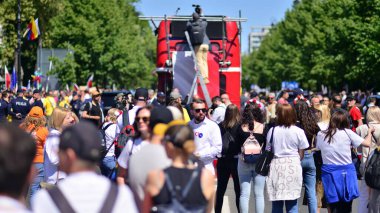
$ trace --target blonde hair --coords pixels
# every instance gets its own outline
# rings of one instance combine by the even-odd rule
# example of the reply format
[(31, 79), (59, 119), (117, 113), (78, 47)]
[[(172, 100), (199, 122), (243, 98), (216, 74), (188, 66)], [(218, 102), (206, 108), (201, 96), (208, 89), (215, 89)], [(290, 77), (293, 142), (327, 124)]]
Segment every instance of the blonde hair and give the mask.
[(72, 113), (72, 115), (76, 123), (79, 121), (78, 117), (69, 109), (61, 107), (56, 107), (53, 111), (48, 123), (48, 126), (59, 131), (62, 131), (62, 125), (65, 118), (68, 113)]
[(377, 106), (371, 106), (373, 107), (369, 107), (367, 113), (366, 118), (368, 123), (369, 122), (380, 122), (380, 108)]
[(320, 122), (329, 122), (331, 117), (330, 109), (328, 105), (324, 104), (321, 104), (318, 108), (318, 110), (320, 110), (322, 114)]
[(116, 108), (112, 108), (108, 110), (107, 115), (108, 119), (112, 122), (116, 122), (118, 117), (120, 114), (119, 110)]

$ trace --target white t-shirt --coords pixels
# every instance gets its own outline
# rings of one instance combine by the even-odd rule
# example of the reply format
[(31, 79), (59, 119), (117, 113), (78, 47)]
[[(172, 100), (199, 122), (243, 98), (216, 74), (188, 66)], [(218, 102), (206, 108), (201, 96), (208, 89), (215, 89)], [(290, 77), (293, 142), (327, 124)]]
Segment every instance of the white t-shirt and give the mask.
[(137, 105), (135, 106), (131, 109), (128, 111), (129, 118), (129, 122), (132, 126), (135, 120), (136, 114), (136, 113), (139, 108), (141, 108), (141, 106), (137, 106)]
[(318, 122), (318, 125), (321, 131), (327, 130), (329, 125), (329, 122)]
[(31, 213), (25, 206), (24, 204), (23, 204), (19, 201), (7, 196), (1, 195), (0, 196), (0, 212), (5, 213)]
[[(276, 126), (274, 131), (273, 138), (273, 150), (275, 157), (279, 158), (284, 157), (299, 157), (299, 150), (308, 148), (309, 144), (305, 134), (303, 130), (296, 126), (293, 125), (289, 127), (280, 126)], [(269, 149), (270, 143), (270, 139), (272, 134), (273, 128), (271, 128), (267, 135), (267, 142), (266, 149)]]
[(222, 122), (223, 121), (224, 121), (226, 109), (226, 106), (224, 104), (220, 104), (219, 106), (215, 108), (213, 114), (212, 113), (211, 119), (214, 121), (218, 124)]
[[(98, 212), (103, 205), (109, 190), (111, 182), (105, 177), (98, 175), (94, 172), (79, 172), (71, 174), (65, 179), (58, 183), (59, 188), (75, 212), (81, 213)], [(117, 197), (112, 212), (130, 212), (135, 213), (137, 210), (132, 194), (128, 187), (124, 185), (119, 185)], [(32, 199), (32, 208), (34, 212), (45, 213), (57, 213), (59, 212), (55, 204), (46, 190), (43, 189), (38, 191)]]
[(355, 148), (359, 146), (365, 140), (348, 128), (344, 130), (337, 130), (333, 136), (330, 145), (327, 139), (325, 139), (325, 135), (324, 131), (320, 131), (317, 135), (316, 142), (316, 148), (321, 150), (323, 163), (324, 164), (343, 165), (352, 164), (351, 151), (351, 146), (355, 147)]
[(140, 150), (141, 150), (142, 147), (148, 144), (149, 144), (149, 142), (141, 139), (142, 138), (138, 138), (136, 139), (132, 139), (128, 140), (128, 141), (120, 154), (120, 155), (117, 161), (119, 166), (125, 169), (129, 168), (128, 167), (128, 163), (131, 155), (134, 154)]
[(112, 147), (109, 150), (106, 155), (106, 157), (113, 157), (114, 155), (115, 146), (113, 145), (112, 146), (111, 145), (112, 144), (114, 144), (114, 142), (118, 135), (120, 131), (118, 125), (116, 124), (112, 124), (110, 123), (112, 122), (107, 122), (103, 124), (102, 128), (104, 128), (108, 125), (111, 124), (106, 130), (105, 129), (106, 148), (107, 150), (110, 146), (111, 146)]
[(205, 167), (211, 171), (214, 174), (213, 160), (221, 154), (222, 144), (221, 134), (219, 126), (215, 122), (205, 118), (203, 122), (196, 124), (194, 121), (194, 119), (189, 122), (189, 126), (193, 129), (194, 133), (194, 139), (196, 147), (195, 155), (198, 154), (200, 159), (205, 165)]
[(57, 181), (57, 175), (59, 180), (65, 178), (66, 174), (62, 171), (57, 172), (59, 161), (58, 153), (59, 147), (59, 141), (60, 143), (59, 137), (61, 133), (57, 130), (53, 129), (49, 129), (49, 134), (46, 140), (44, 147), (44, 181), (48, 183), (55, 184)]

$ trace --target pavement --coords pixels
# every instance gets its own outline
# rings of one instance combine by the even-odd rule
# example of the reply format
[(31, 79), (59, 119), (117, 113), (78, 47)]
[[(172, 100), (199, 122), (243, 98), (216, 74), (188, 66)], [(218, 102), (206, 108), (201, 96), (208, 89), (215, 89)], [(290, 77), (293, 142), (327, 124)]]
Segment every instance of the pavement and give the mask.
[[(237, 211), (235, 203), (235, 198), (232, 179), (230, 178), (224, 198), (222, 213), (237, 213)], [(302, 205), (302, 201), (304, 194), (304, 190), (303, 188), (301, 197), (298, 201), (299, 209), (299, 213), (308, 213), (308, 209), (306, 205)], [(267, 199), (266, 192), (266, 188), (264, 192), (265, 198), (265, 213), (270, 213), (271, 211), (271, 202)], [(253, 190), (251, 190), (251, 195), (249, 211), (250, 213), (254, 213), (255, 211), (255, 203), (254, 199)], [(355, 199), (353, 203), (353, 209), (352, 213), (358, 213), (357, 209), (358, 199)], [(321, 209), (320, 213), (327, 213), (327, 209)], [(253, 186), (253, 184), (250, 185)], [(285, 213), (285, 208), (284, 211)]]

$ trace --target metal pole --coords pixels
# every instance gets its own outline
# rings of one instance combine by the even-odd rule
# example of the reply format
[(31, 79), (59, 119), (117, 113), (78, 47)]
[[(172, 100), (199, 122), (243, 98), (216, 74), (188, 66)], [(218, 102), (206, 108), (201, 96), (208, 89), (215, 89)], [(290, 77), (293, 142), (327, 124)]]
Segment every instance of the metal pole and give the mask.
[(18, 7), (17, 14), (17, 67), (18, 83), (18, 88), (21, 88), (22, 83), (21, 72), (21, 0), (18, 0), (17, 4), (18, 2), (17, 9)]

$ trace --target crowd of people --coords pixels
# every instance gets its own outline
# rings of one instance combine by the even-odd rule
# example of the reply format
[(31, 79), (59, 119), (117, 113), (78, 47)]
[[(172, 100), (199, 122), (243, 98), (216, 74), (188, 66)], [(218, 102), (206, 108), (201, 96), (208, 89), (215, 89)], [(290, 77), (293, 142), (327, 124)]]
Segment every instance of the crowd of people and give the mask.
[[(249, 201), (252, 196), (256, 202), (254, 212), (262, 213), (269, 208), (275, 213), (282, 212), (285, 206), (286, 212), (297, 212), (303, 185), (306, 191), (303, 200), (310, 213), (319, 212), (321, 208), (328, 208), (329, 212), (338, 213), (352, 212), (352, 200), (359, 198), (358, 212), (371, 213), (380, 212), (380, 190), (367, 185), (363, 179), (368, 161), (377, 149), (380, 135), (380, 109), (376, 104), (376, 100), (369, 99), (369, 105), (361, 100), (359, 95), (336, 94), (330, 97), (316, 94), (306, 98), (301, 88), (291, 92), (283, 91), (279, 94), (270, 93), (266, 95), (254, 92), (243, 94), (239, 105), (231, 102), (228, 93), (213, 97), (211, 108), (196, 94), (190, 104), (185, 104), (179, 90), (175, 89), (168, 95), (139, 87), (135, 92), (120, 93), (116, 96), (114, 107), (104, 110), (100, 91), (54, 91), (46, 93), (36, 90), (30, 92), (20, 90), (15, 93), (3, 91), (0, 103), (0, 212), (7, 212), (192, 212), (222, 212), (223, 198), (231, 176), (234, 186), (236, 211), (244, 213), (249, 212)], [(263, 176), (256, 167), (261, 155), (268, 150), (274, 154), (268, 175)], [(265, 197), (272, 202), (272, 207), (265, 205)]]

